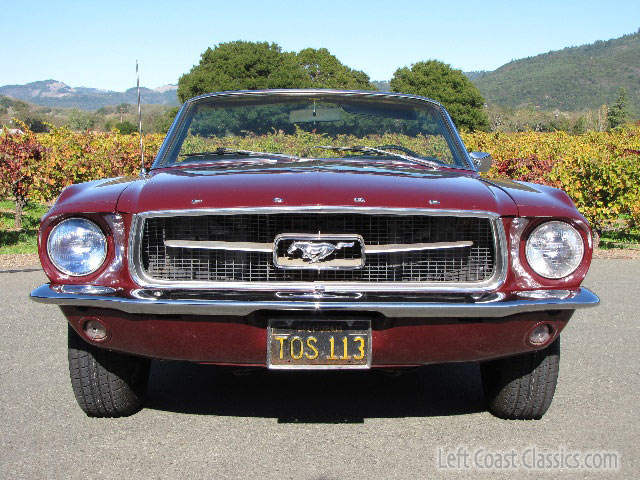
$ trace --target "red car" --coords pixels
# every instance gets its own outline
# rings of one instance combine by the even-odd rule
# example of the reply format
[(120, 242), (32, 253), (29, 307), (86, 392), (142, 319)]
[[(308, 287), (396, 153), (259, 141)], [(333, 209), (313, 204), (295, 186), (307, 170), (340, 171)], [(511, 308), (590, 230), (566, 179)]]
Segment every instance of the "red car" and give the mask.
[(446, 362), (479, 361), (489, 409), (502, 418), (539, 419), (551, 404), (558, 373), (560, 334), (576, 309), (598, 305), (598, 297), (580, 285), (590, 265), (593, 239), (587, 222), (564, 192), (546, 186), (480, 177), (492, 160), (487, 153), (467, 152), (446, 110), (437, 102), (412, 95), (328, 90), (275, 90), (214, 93), (188, 100), (178, 114), (150, 170), (136, 177), (100, 180), (67, 187), (41, 222), (38, 253), (50, 282), (32, 291), (32, 300), (59, 305), (69, 324), (69, 362), (72, 386), (80, 407), (90, 416), (114, 417), (132, 414), (142, 406), (152, 359), (173, 359), (213, 364), (295, 370), (399, 368)]

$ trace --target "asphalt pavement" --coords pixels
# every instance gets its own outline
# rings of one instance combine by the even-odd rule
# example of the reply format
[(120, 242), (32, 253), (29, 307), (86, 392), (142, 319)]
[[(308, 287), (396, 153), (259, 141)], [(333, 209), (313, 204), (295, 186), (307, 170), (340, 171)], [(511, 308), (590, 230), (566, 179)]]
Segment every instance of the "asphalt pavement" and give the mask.
[[(29, 301), (28, 292), (46, 280), (42, 271), (30, 269), (0, 273), (0, 478), (78, 478), (212, 478), (292, 479), (571, 478), (640, 478), (640, 424), (638, 404), (640, 397), (640, 277), (640, 260), (595, 260), (584, 284), (599, 295), (603, 303), (597, 308), (578, 311), (563, 334), (560, 378), (554, 401), (547, 415), (540, 421), (508, 421), (497, 419), (484, 410), (478, 365), (468, 364), (423, 367), (395, 377), (380, 372), (299, 374), (232, 370), (178, 362), (154, 362), (146, 408), (132, 417), (120, 419), (89, 419), (75, 403), (68, 376), (65, 320), (57, 308)], [(602, 463), (617, 461), (617, 469), (602, 468)], [(505, 465), (511, 459), (518, 469)]]

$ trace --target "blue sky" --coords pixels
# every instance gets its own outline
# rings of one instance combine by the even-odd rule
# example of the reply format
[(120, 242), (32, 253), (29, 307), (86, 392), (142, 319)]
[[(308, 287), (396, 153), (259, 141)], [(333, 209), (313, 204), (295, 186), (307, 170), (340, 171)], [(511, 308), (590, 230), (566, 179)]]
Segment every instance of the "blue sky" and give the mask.
[(636, 32), (640, 26), (640, 0), (527, 1), (405, 1), (401, 0), (333, 1), (210, 1), (192, 0), (184, 2), (117, 0), (104, 2), (46, 1), (17, 2), (6, 0), (0, 8), (3, 44), (0, 50), (0, 85), (24, 83), (52, 78), (74, 86), (84, 86), (121, 91), (135, 85), (135, 59), (140, 60), (141, 84), (152, 88), (177, 81), (179, 76), (199, 62), (202, 51), (221, 42), (243, 40), (276, 42), (286, 51), (298, 51), (305, 47), (326, 48), (348, 66), (364, 71), (374, 80), (390, 79), (397, 68), (428, 59), (439, 59), (465, 71), (496, 68), (511, 60)]

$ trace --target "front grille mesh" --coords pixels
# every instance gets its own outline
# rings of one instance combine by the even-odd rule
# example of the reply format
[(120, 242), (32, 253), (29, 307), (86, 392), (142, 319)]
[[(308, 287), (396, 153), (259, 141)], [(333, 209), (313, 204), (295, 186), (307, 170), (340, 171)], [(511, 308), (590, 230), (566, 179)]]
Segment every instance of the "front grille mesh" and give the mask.
[[(490, 220), (486, 218), (446, 216), (353, 214), (349, 213), (279, 213), (275, 214), (252, 214), (152, 217), (144, 220), (140, 256), (143, 270), (153, 279), (169, 281), (258, 282), (348, 281), (365, 282), (483, 282), (494, 274), (496, 254)], [(472, 247), (367, 255), (365, 267), (357, 270), (282, 270), (274, 267), (272, 253), (177, 248), (164, 246), (164, 240), (247, 242), (272, 243), (276, 235), (281, 233), (334, 234), (353, 234), (362, 236), (366, 245), (404, 244), (438, 242), (473, 241)]]

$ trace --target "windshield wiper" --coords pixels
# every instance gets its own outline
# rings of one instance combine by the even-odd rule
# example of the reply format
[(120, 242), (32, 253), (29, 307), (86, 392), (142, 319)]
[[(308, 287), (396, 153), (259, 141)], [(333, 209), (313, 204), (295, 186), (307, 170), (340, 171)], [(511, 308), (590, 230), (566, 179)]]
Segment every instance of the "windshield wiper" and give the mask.
[(431, 167), (437, 170), (441, 169), (443, 167), (438, 163), (433, 161), (394, 152), (381, 148), (362, 146), (355, 146), (343, 147), (337, 146), (317, 145), (313, 148), (319, 148), (328, 150), (349, 152), (358, 152), (379, 155), (385, 155), (406, 160), (415, 163)]
[(219, 155), (219, 156), (226, 155), (243, 155), (253, 157), (269, 157), (284, 158), (296, 160), (299, 160), (299, 157), (293, 155), (281, 153), (252, 151), (232, 149), (224, 147), (220, 147), (212, 151), (194, 152), (192, 153), (180, 154), (180, 157), (190, 158), (193, 157), (199, 157)]

